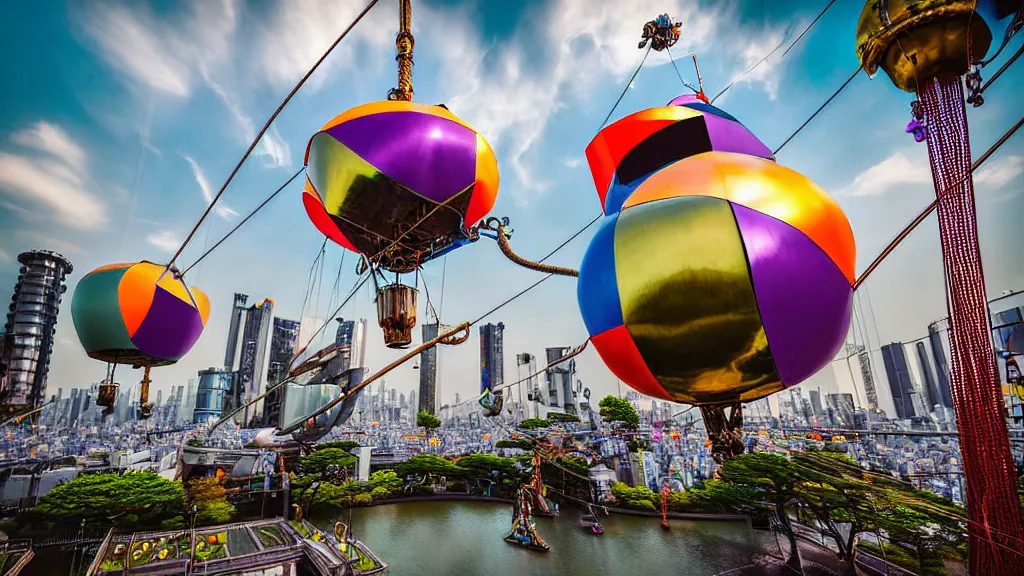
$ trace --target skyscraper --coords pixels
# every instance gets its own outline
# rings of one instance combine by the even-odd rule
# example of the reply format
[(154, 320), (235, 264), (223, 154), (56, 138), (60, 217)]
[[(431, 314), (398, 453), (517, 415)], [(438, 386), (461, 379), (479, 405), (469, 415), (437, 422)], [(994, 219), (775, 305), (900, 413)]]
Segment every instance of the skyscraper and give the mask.
[(3, 359), (0, 363), (7, 365), (7, 381), (0, 402), (10, 405), (38, 407), (44, 400), (47, 377), (60, 303), (66, 290), (65, 279), (73, 270), (71, 263), (64, 257), (54, 252), (42, 250), (36, 250), (19, 254), (18, 259), (21, 266), (4, 328), (6, 343), (4, 347)]
[[(932, 323), (928, 326), (929, 342), (935, 364), (935, 368), (937, 379), (937, 387), (939, 394), (939, 398), (933, 398), (934, 401), (952, 410), (953, 406), (949, 377), (950, 371), (943, 344), (942, 333), (946, 331), (945, 322), (940, 321)], [(940, 324), (943, 325), (940, 330)]]
[[(560, 407), (567, 413), (573, 414), (577, 412), (575, 395), (572, 388), (575, 374), (575, 359), (570, 359), (550, 367), (545, 372), (548, 400), (547, 405)], [(547, 363), (551, 364), (570, 352), (570, 348), (560, 347), (556, 348), (546, 348)]]
[(354, 367), (364, 367), (365, 361), (365, 343), (366, 319), (356, 321), (337, 318), (338, 326), (335, 335), (335, 344), (341, 348), (340, 353), (345, 359), (342, 365), (345, 370)]
[[(272, 323), (273, 300), (265, 299), (259, 304), (251, 306), (246, 312), (246, 318), (241, 350), (241, 356), (238, 373), (238, 380), (242, 393), (242, 401), (247, 404), (263, 392), (264, 368), (266, 361), (270, 328)], [(243, 425), (249, 425), (251, 415), (261, 413), (261, 407), (257, 405), (246, 408), (243, 412)]]
[(881, 350), (887, 376), (898, 418), (911, 418), (916, 415), (913, 403), (913, 395), (915, 391), (913, 386), (904, 348), (902, 343), (893, 343), (882, 346)]
[(230, 371), (234, 370), (234, 366), (237, 352), (239, 332), (244, 314), (248, 296), (240, 293), (235, 293), (231, 315), (225, 355), (224, 368)]
[(503, 384), (503, 333), (504, 323), (489, 324), (480, 327), (481, 392), (498, 388)]
[(194, 411), (192, 416), (194, 423), (211, 423), (220, 419), (224, 410), (233, 408), (229, 399), (230, 393), (235, 384), (236, 375), (233, 371), (215, 368), (209, 368), (198, 373), (199, 378)]
[[(418, 411), (426, 411), (434, 415), (436, 409), (436, 389), (437, 367), (436, 363), (437, 351), (435, 345), (420, 353)], [(422, 325), (422, 341), (426, 342), (436, 338), (439, 332), (439, 323), (427, 323)]]
[[(274, 318), (270, 349), (270, 358), (267, 377), (268, 388), (278, 383), (287, 377), (291, 364), (291, 360), (295, 353), (300, 329), (300, 322), (279, 318)], [(281, 389), (275, 389), (267, 394), (264, 403), (262, 425), (267, 426), (279, 426), (281, 404), (283, 397)]]
[(924, 402), (928, 412), (932, 412), (935, 405), (941, 403), (940, 398), (941, 394), (938, 388), (935, 376), (933, 374), (928, 356), (929, 356), (924, 342), (920, 341), (915, 344), (915, 349), (922, 377), (922, 383), (927, 397)]

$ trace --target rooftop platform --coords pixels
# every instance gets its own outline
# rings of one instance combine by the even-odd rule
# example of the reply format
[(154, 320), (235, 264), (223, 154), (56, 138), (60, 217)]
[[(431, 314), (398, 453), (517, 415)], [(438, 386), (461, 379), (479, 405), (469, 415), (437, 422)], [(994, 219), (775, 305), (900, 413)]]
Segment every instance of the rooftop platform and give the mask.
[(318, 576), (351, 576), (387, 574), (387, 566), (359, 541), (351, 539), (343, 543), (307, 523), (273, 519), (198, 528), (194, 530), (127, 533), (108, 533), (89, 569), (87, 576), (134, 574), (155, 576), (188, 573), (214, 575), (243, 573), (264, 576), (281, 576), (299, 574), (312, 574)]

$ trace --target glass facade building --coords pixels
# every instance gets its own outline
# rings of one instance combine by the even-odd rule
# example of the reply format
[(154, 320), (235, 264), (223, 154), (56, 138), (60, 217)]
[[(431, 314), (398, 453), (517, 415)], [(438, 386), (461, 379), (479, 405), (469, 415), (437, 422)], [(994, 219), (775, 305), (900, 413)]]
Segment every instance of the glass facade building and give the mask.
[(503, 337), (504, 323), (488, 324), (480, 327), (480, 352), (481, 382), (480, 391), (493, 390), (503, 384)]
[(198, 373), (199, 380), (196, 395), (195, 407), (193, 413), (193, 422), (198, 423), (213, 423), (221, 417), (225, 409), (230, 407), (229, 396), (235, 385), (235, 373), (229, 370), (214, 368), (209, 368)]
[[(247, 404), (263, 392), (264, 369), (267, 359), (267, 352), (272, 322), (273, 300), (265, 299), (261, 303), (251, 306), (246, 312), (245, 328), (243, 334), (238, 374), (238, 383), (242, 393), (242, 401)], [(262, 407), (257, 405), (245, 408), (241, 415), (243, 425), (248, 425), (252, 416), (261, 413)]]
[(47, 378), (60, 304), (66, 291), (65, 278), (74, 269), (69, 261), (59, 254), (50, 251), (36, 250), (20, 254), (17, 259), (21, 265), (4, 328), (3, 358), (0, 363), (6, 366), (6, 378), (0, 403), (11, 405), (39, 407), (44, 400)]
[[(270, 347), (270, 359), (267, 374), (267, 382), (268, 388), (284, 380), (287, 376), (291, 365), (291, 361), (297, 350), (297, 345), (300, 326), (300, 322), (281, 318), (274, 318)], [(281, 390), (273, 390), (268, 393), (264, 401), (262, 426), (277, 426), (280, 422), (280, 415), (281, 403), (283, 394)]]
[[(418, 411), (426, 411), (434, 415), (436, 408), (437, 350), (435, 346), (421, 352), (420, 357), (419, 378)], [(427, 323), (422, 325), (422, 341), (426, 342), (438, 337), (440, 325), (436, 323)]]
[(902, 343), (893, 343), (882, 346), (881, 351), (889, 385), (898, 419), (911, 418), (916, 415), (913, 400), (914, 389), (904, 348)]

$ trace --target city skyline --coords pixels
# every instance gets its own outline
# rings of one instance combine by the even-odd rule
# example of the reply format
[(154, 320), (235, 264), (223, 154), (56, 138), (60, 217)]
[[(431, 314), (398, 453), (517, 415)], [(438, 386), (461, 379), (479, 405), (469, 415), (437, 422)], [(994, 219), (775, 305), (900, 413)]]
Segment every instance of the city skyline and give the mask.
[[(188, 4), (158, 15), (148, 7), (110, 4), (85, 14), (75, 6), (13, 7), (14, 16), (0, 25), (4, 46), (12, 49), (32, 29), (48, 30), (53, 41), (12, 65), (8, 112), (0, 122), (0, 229), (0, 290), (10, 291), (17, 278), (16, 254), (36, 247), (61, 252), (76, 266), (67, 283), (70, 293), (84, 273), (115, 261), (167, 261), (253, 133), (254, 119), (262, 119), (359, 6), (321, 3), (301, 14), (276, 5), (263, 12), (232, 2)], [(808, 22), (821, 7), (816, 2), (795, 2), (762, 14), (759, 3), (714, 8), (689, 2), (647, 3), (628, 16), (609, 7), (566, 1), (508, 7), (423, 2), (416, 7), (416, 101), (443, 102), (487, 136), (498, 153), (503, 182), (495, 215), (509, 215), (517, 231), (512, 243), (523, 256), (540, 257), (585, 223), (599, 210), (582, 151), (641, 57), (634, 45), (643, 22), (663, 11), (687, 23), (680, 51), (697, 50), (708, 89), (716, 91), (780, 43), (792, 23)], [(933, 197), (924, 149), (903, 132), (910, 96), (861, 76), (778, 155), (779, 162), (805, 173), (832, 194), (848, 213), (858, 242), (858, 271)], [(297, 189), (287, 191), (187, 276), (209, 294), (213, 307), (205, 332), (193, 350), (175, 366), (153, 370), (153, 395), (196, 378), (199, 370), (220, 365), (230, 326), (232, 293), (254, 294), (276, 301), (274, 316), (328, 318), (354, 281), (355, 257), (329, 245), (319, 274), (310, 271), (321, 240), (301, 209)], [(382, 98), (394, 81), (392, 37), (397, 19), (393, 5), (373, 12), (285, 112), (184, 254), (183, 263), (191, 263), (299, 165), (306, 138), (324, 122), (351, 105)], [(859, 7), (837, 5), (785, 59), (771, 58), (715, 103), (741, 120), (769, 145), (778, 145), (826, 99), (857, 64), (851, 44)], [(946, 314), (936, 226), (932, 216), (871, 276), (858, 300), (859, 328), (866, 336), (881, 405), (889, 393), (879, 346), (928, 336), (927, 325)], [(1012, 138), (976, 175), (989, 297), (1024, 284), (1014, 253), (1024, 234), (1013, 215), (1023, 212), (1024, 145)], [(424, 268), (423, 278), (446, 325), (475, 317), (540, 278), (503, 260), (496, 248), (484, 239)], [(586, 337), (571, 281), (556, 277), (483, 321), (506, 324), (504, 371), (514, 374), (514, 355), (580, 344)], [(59, 316), (47, 395), (102, 380), (105, 366), (87, 358), (76, 340), (66, 297)], [(986, 94), (986, 106), (969, 111), (976, 155), (1002, 134), (1024, 80), (1022, 71), (1013, 67)], [(463, 346), (438, 348), (438, 406), (478, 391), (477, 335)], [(654, 54), (611, 118), (660, 105), (683, 91), (665, 54)], [(616, 391), (616, 380), (589, 348), (577, 358), (578, 377), (599, 396)], [(397, 356), (382, 346), (380, 328), (367, 322), (366, 355), (371, 372)], [(149, 30), (147, 49), (130, 51), (108, 40), (116, 25)], [(367, 287), (339, 312), (346, 318), (376, 318)], [(553, 257), (552, 263), (577, 267), (593, 228)], [(412, 361), (386, 377), (389, 386), (409, 393), (419, 385)], [(844, 388), (837, 368), (812, 377), (803, 387)], [(260, 33), (265, 46), (234, 70), (238, 54), (249, 53), (247, 32)], [(142, 373), (125, 369), (118, 377), (124, 386), (138, 382)], [(89, 90), (75, 83), (79, 68), (92, 75)], [(421, 290), (420, 323), (429, 317), (427, 299)], [(351, 90), (340, 90), (354, 74), (364, 81)], [(519, 64), (530, 56), (537, 68), (526, 72)], [(693, 71), (680, 64), (681, 74), (693, 81)]]

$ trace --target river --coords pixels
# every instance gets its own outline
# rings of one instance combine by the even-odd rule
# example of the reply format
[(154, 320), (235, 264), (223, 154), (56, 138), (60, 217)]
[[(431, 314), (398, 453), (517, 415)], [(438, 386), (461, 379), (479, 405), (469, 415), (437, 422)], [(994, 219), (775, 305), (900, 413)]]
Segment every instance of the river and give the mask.
[[(524, 549), (503, 541), (511, 526), (511, 505), (477, 502), (410, 502), (352, 510), (353, 535), (366, 543), (391, 567), (391, 576), (539, 576), (544, 575), (587, 576), (640, 574), (708, 576), (749, 564), (751, 555), (771, 543), (771, 534), (751, 531), (743, 521), (700, 521), (672, 520), (669, 533), (662, 530), (659, 518), (614, 515), (600, 518), (606, 527), (604, 535), (596, 536), (583, 531), (577, 524), (579, 512), (565, 509), (558, 518), (537, 518), (538, 532), (552, 548), (546, 553)], [(333, 529), (333, 521), (314, 521), (325, 529)], [(340, 519), (347, 522), (347, 511)]]
[[(528, 550), (502, 541), (511, 527), (511, 505), (487, 502), (443, 501), (424, 501), (356, 508), (352, 512), (353, 535), (366, 543), (391, 567), (390, 576), (600, 576), (607, 575), (709, 576), (748, 564), (753, 553), (775, 545), (769, 532), (751, 531), (743, 521), (699, 521), (671, 520), (671, 531), (661, 529), (659, 518), (616, 515), (601, 518), (606, 532), (599, 537), (583, 531), (578, 525), (579, 511), (566, 508), (558, 518), (537, 518), (538, 532), (552, 548), (547, 553)], [(49, 547), (40, 551), (23, 572), (23, 576), (67, 576), (73, 560), (70, 554)], [(316, 518), (312, 520), (323, 529), (332, 532), (335, 518)], [(345, 512), (338, 519), (348, 523), (349, 512)], [(73, 563), (83, 564), (80, 555)]]

